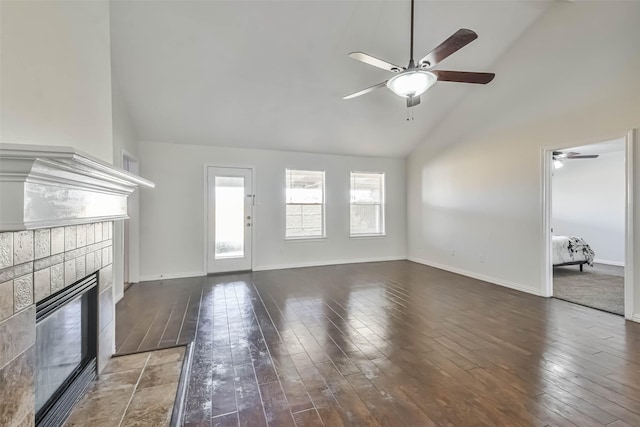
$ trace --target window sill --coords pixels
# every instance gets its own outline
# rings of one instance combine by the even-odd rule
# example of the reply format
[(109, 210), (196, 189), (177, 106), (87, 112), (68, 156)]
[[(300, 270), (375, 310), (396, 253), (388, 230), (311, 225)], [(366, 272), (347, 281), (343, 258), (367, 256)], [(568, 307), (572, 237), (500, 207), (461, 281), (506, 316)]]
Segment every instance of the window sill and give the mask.
[(385, 238), (387, 234), (358, 234), (354, 235), (349, 235), (350, 239), (368, 239)]
[(289, 243), (303, 242), (307, 242), (318, 241), (327, 240), (327, 236), (320, 236), (316, 237), (295, 237), (285, 238), (285, 242)]

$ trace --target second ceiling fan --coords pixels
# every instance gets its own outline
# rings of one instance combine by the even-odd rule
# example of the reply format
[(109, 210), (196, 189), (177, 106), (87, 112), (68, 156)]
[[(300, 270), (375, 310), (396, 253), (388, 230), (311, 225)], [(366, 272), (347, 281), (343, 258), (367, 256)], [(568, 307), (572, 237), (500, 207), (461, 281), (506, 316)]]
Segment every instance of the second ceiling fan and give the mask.
[(407, 107), (414, 107), (420, 103), (420, 96), (438, 81), (444, 81), (465, 83), (486, 84), (492, 81), (496, 77), (494, 73), (454, 71), (435, 70), (431, 69), (452, 54), (468, 44), (478, 37), (474, 31), (467, 29), (460, 29), (416, 63), (413, 56), (414, 22), (414, 0), (411, 0), (411, 26), (410, 59), (407, 67), (401, 67), (361, 52), (353, 52), (349, 54), (350, 57), (369, 65), (398, 74), (385, 81), (365, 89), (343, 97), (343, 99), (351, 99), (373, 91), (384, 86), (397, 95), (406, 98)]

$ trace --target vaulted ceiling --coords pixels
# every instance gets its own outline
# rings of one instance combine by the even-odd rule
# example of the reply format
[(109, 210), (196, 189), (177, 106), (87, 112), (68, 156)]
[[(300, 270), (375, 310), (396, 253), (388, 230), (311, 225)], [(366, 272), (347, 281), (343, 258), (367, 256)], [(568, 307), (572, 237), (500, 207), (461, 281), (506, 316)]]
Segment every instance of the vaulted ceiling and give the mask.
[[(343, 96), (387, 79), (390, 74), (347, 58), (349, 52), (362, 51), (400, 65), (408, 63), (410, 9), (408, 0), (376, 1), (139, 1), (119, 0), (111, 3), (112, 67), (140, 139), (146, 141), (393, 157), (406, 156), (421, 141), (428, 139), (429, 133), (456, 104), (480, 91), (491, 91), (492, 85), (500, 84), (500, 73), (491, 66), (549, 6), (548, 2), (508, 1), (418, 1), (416, 5), (415, 56), (421, 57), (460, 28), (474, 29), (480, 38), (440, 64), (438, 69), (498, 72), (496, 80), (487, 86), (439, 82), (423, 96), (421, 105), (408, 111), (403, 100), (385, 89), (349, 101), (341, 100)], [(415, 118), (407, 122), (408, 112)]]

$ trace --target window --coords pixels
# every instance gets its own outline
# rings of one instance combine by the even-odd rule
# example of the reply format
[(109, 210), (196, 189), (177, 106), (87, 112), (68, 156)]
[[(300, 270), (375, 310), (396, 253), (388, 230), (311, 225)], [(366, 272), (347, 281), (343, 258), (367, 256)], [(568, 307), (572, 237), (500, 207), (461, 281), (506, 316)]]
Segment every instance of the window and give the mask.
[(351, 172), (351, 195), (350, 218), (350, 230), (351, 236), (380, 235), (384, 235), (385, 231), (384, 216), (385, 207), (384, 194), (384, 173), (377, 173)]
[(312, 238), (325, 237), (324, 204), (324, 185), (325, 171), (312, 171), (294, 170), (286, 169), (286, 228), (285, 237), (289, 239)]

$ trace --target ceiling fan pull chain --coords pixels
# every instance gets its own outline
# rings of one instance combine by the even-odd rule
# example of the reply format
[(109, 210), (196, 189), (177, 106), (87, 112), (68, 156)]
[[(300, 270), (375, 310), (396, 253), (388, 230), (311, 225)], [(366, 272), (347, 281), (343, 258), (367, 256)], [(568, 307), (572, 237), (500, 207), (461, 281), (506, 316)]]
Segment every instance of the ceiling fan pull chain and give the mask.
[(407, 117), (406, 121), (413, 121), (414, 119), (414, 113), (412, 108), (407, 107)]

